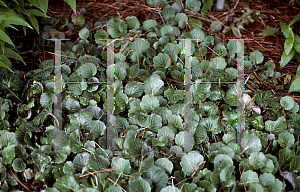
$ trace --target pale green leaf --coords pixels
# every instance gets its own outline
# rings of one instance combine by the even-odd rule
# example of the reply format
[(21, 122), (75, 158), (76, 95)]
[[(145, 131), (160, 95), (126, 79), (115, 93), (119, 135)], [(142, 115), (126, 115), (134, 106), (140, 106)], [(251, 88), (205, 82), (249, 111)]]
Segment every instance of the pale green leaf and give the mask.
[(175, 138), (175, 142), (176, 144), (184, 149), (184, 152), (188, 152), (193, 149), (194, 143), (195, 143), (194, 138), (191, 132), (186, 131), (182, 131), (178, 133)]
[[(29, 15), (34, 16), (45, 17), (45, 14), (42, 12), (36, 9), (26, 9), (26, 11)], [(50, 16), (46, 16), (48, 18), (52, 18)]]
[(282, 54), (280, 62), (280, 68), (283, 68), (293, 57), (295, 53), (295, 50), (292, 46), (291, 52), (290, 50), (289, 54), (286, 54), (285, 50)]
[(79, 32), (79, 37), (82, 39), (87, 40), (88, 36), (89, 38), (89, 34), (90, 34), (88, 29), (86, 28), (82, 28)]
[(294, 34), (294, 47), (297, 52), (300, 53), (300, 37), (298, 35)]
[(1, 40), (9, 44), (14, 46), (15, 47), (9, 36), (2, 30), (0, 30), (0, 40)]
[(85, 24), (85, 20), (83, 16), (81, 15), (76, 15), (72, 17), (72, 21), (75, 25), (82, 26)]
[(288, 55), (292, 48), (294, 43), (294, 35), (292, 31), (290, 29), (288, 32), (288, 38), (286, 38), (284, 45), (284, 51), (286, 54), (287, 55)]
[(7, 69), (11, 71), (12, 72), (14, 72), (10, 69), (12, 68), (12, 65), (10, 61), (6, 56), (2, 55), (0, 55), (0, 67), (2, 67)]
[(146, 20), (143, 24), (142, 27), (144, 31), (148, 31), (153, 28), (154, 28), (158, 25), (156, 21), (151, 19)]
[(264, 58), (263, 54), (261, 54), (263, 53), (257, 50), (256, 50), (250, 54), (249, 58), (251, 61), (255, 61), (255, 64), (261, 64), (263, 62)]
[(199, 11), (201, 6), (201, 2), (197, 0), (186, 0), (186, 4), (187, 8), (188, 9), (194, 12), (198, 12)]
[(112, 165), (111, 163), (112, 168), (117, 169), (115, 170), (119, 173), (125, 174), (129, 174), (131, 169), (130, 162), (128, 159), (114, 157), (112, 160)]
[(290, 87), (288, 93), (293, 92), (300, 92), (300, 76), (298, 76), (293, 82)]
[(75, 14), (77, 14), (76, 11), (76, 0), (63, 0), (69, 4)]
[(128, 16), (127, 18), (126, 16), (125, 22), (126, 20), (129, 29), (139, 29), (140, 27), (140, 23), (138, 19), (136, 18), (138, 17), (132, 16)]
[(17, 59), (18, 60), (24, 63), (25, 65), (25, 63), (22, 57), (17, 53), (11, 49), (6, 47), (4, 47), (4, 53), (0, 48), (0, 55), (2, 54), (9, 58)]
[(204, 159), (202, 155), (195, 151), (192, 151), (182, 157), (180, 164), (182, 168), (182, 170), (187, 176), (191, 176), (194, 170), (194, 166), (202, 162)]
[(286, 97), (282, 97), (280, 101), (281, 106), (284, 107), (285, 110), (291, 110), (293, 107), (295, 103), (294, 98), (290, 96), (284, 96)]
[(296, 14), (298, 15), (295, 15), (293, 19), (289, 24), (289, 26), (293, 25), (295, 23), (300, 21), (300, 14)]
[(44, 16), (46, 16), (48, 7), (48, 0), (29, 0), (31, 3), (32, 4), (36, 7), (40, 9), (40, 10), (44, 12)]
[(269, 28), (264, 29), (262, 33), (263, 36), (270, 36), (276, 33), (276, 28), (271, 27), (267, 27)]
[(29, 15), (31, 16), (28, 16), (28, 18), (30, 21), (32, 25), (39, 35), (39, 27), (37, 19), (33, 16)]
[(221, 23), (217, 21), (213, 21), (210, 26), (210, 29), (215, 32), (218, 31), (219, 31), (223, 28), (222, 27)]
[(280, 24), (282, 32), (287, 39), (289, 35), (290, 30), (292, 33), (292, 31), (291, 27), (287, 24), (280, 21)]
[(127, 32), (127, 24), (122, 19), (118, 18), (114, 18), (110, 20), (109, 19), (108, 26), (108, 30), (107, 28), (108, 33), (112, 38), (116, 38), (125, 36), (125, 35)]

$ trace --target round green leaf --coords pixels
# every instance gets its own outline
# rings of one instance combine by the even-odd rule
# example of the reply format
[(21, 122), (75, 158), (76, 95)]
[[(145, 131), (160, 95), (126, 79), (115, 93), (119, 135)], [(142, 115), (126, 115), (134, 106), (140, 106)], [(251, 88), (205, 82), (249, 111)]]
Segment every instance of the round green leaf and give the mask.
[(167, 186), (163, 188), (162, 188), (160, 192), (180, 192), (182, 191), (178, 188), (174, 186)]
[(158, 191), (162, 190), (160, 189), (166, 186), (168, 180), (168, 176), (163, 169), (155, 165), (153, 165), (147, 172), (145, 177), (151, 181), (153, 185), (152, 186)]
[(204, 160), (203, 156), (198, 152), (194, 151), (192, 151), (182, 157), (180, 164), (182, 168), (182, 170), (187, 176), (191, 176), (194, 171), (194, 166), (198, 164)]
[(12, 164), (14, 171), (18, 172), (22, 172), (24, 169), (25, 171), (26, 165), (22, 159), (23, 158), (17, 158), (15, 159), (14, 159)]
[(178, 23), (179, 28), (184, 29), (186, 25), (188, 18), (185, 13), (177, 13), (174, 20)]
[(159, 137), (166, 136), (168, 140), (169, 139), (174, 139), (175, 135), (175, 134), (172, 129), (166, 126), (162, 127), (162, 128), (158, 130), (158, 134), (157, 136)]
[(116, 104), (120, 107), (126, 107), (126, 106), (128, 103), (128, 99), (127, 95), (123, 93), (120, 93), (115, 96), (115, 100)]
[(291, 110), (293, 107), (295, 103), (294, 99), (292, 98), (294, 97), (286, 96), (282, 98), (281, 97), (280, 103), (282, 107), (284, 107), (285, 110)]
[(159, 166), (166, 170), (169, 174), (171, 174), (173, 169), (173, 163), (167, 158), (159, 158), (159, 159), (155, 161), (155, 165)]
[(261, 149), (262, 148), (261, 141), (259, 138), (253, 135), (246, 135), (246, 136), (242, 138), (241, 143), (241, 145), (244, 150), (245, 151), (249, 149), (252, 151), (254, 151), (259, 152)]
[(127, 24), (122, 19), (118, 18), (114, 18), (110, 20), (109, 19), (108, 26), (108, 30), (107, 28), (108, 33), (112, 38), (116, 38), (125, 36), (127, 33)]
[(164, 136), (157, 138), (153, 138), (152, 143), (154, 146), (165, 146), (168, 142), (168, 138), (165, 136)]
[(130, 162), (129, 160), (123, 158), (119, 158), (115, 157), (112, 160), (112, 168), (116, 168), (116, 171), (119, 173), (125, 174), (129, 174), (131, 169)]
[(168, 8), (164, 8), (162, 12), (162, 14), (168, 22), (170, 20), (173, 19), (174, 19), (176, 11), (174, 8), (170, 7)]
[(88, 86), (87, 85), (87, 81), (86, 83), (84, 77), (80, 76), (71, 76), (68, 80), (69, 82), (73, 82), (74, 83), (69, 83), (68, 85), (68, 89), (75, 95), (81, 95), (82, 93), (82, 91), (86, 90)]
[(206, 141), (207, 135), (205, 128), (204, 128), (199, 125), (198, 125), (195, 131), (194, 137), (196, 144), (199, 144), (203, 142), (204, 141)]
[(162, 119), (159, 115), (153, 114), (151, 114), (151, 115), (147, 117), (146, 124), (147, 127), (152, 130), (158, 131), (162, 126)]
[(168, 120), (168, 127), (178, 129), (183, 129), (183, 125), (182, 121), (183, 122), (182, 118), (178, 115), (173, 114)]
[(138, 17), (133, 16), (129, 16), (125, 18), (125, 20), (127, 23), (129, 29), (139, 29), (140, 25), (140, 23), (138, 19), (136, 18)]
[[(72, 22), (76, 24), (75, 25), (83, 26), (85, 24), (85, 20), (83, 16), (81, 15), (76, 15), (72, 17)], [(76, 20), (77, 17), (77, 22)]]
[(219, 116), (217, 115), (211, 115), (207, 118), (203, 118), (199, 121), (199, 125), (206, 129), (208, 131), (214, 133), (212, 134), (217, 134), (221, 133), (223, 129), (220, 123)]
[(166, 71), (164, 70), (169, 67), (170, 67), (170, 59), (169, 55), (168, 55), (164, 53), (159, 53), (158, 55), (153, 58), (153, 67), (157, 69), (158, 70)]
[(195, 143), (194, 138), (192, 133), (187, 131), (182, 131), (177, 134), (175, 138), (175, 142), (176, 144), (184, 149), (184, 152), (187, 152), (193, 149), (194, 143)]
[(226, 92), (225, 101), (225, 102), (231, 106), (237, 106), (238, 95), (241, 96), (242, 92), (236, 85), (234, 85)]
[(251, 153), (249, 159), (249, 164), (253, 166), (253, 169), (258, 169), (262, 168), (265, 164), (266, 159), (265, 155), (261, 152), (253, 152), (255, 153)]
[(255, 64), (261, 64), (263, 62), (264, 58), (263, 54), (259, 51), (257, 50), (256, 50), (250, 54), (249, 58), (250, 60), (255, 62)]
[(214, 168), (217, 169), (215, 168), (220, 168), (222, 162), (225, 161), (229, 162), (231, 166), (232, 164), (233, 166), (233, 162), (232, 159), (229, 155), (223, 154), (219, 154), (215, 157), (214, 162)]
[(40, 102), (40, 103), (43, 107), (52, 106), (53, 102), (55, 102), (57, 98), (56, 97), (53, 93), (44, 93), (41, 95)]
[(142, 27), (144, 31), (148, 31), (153, 28), (154, 28), (158, 25), (156, 21), (151, 19), (146, 20), (143, 24)]
[(216, 21), (213, 21), (210, 26), (210, 29), (213, 31), (220, 31), (222, 28), (222, 24), (221, 26), (220, 22)]
[(125, 87), (125, 94), (126, 94), (130, 97), (140, 97), (142, 95), (144, 88), (144, 87), (141, 83), (133, 82), (129, 82), (131, 83), (127, 83)]
[(175, 1), (172, 5), (172, 7), (175, 11), (176, 10), (177, 13), (180, 13), (182, 10), (182, 6), (179, 2)]
[(284, 117), (277, 117), (279, 118), (275, 121), (273, 121), (269, 120), (265, 122), (265, 127), (266, 131), (272, 132), (279, 133), (287, 129), (287, 127), (286, 123), (282, 123), (285, 121)]
[(61, 191), (68, 192), (74, 191), (78, 191), (79, 189), (79, 185), (76, 180), (74, 176), (70, 174), (66, 175), (61, 178), (57, 178), (56, 181), (53, 186), (54, 187)]
[(79, 32), (79, 37), (82, 39), (87, 40), (87, 39), (89, 36), (89, 30), (86, 28), (82, 28)]
[(17, 75), (13, 75), (13, 74), (11, 75), (5, 75), (1, 77), (0, 78), (0, 83), (1, 81), (0, 88), (1, 90), (5, 92), (8, 91), (19, 91), (24, 88), (24, 81)]
[(264, 127), (263, 116), (258, 116), (253, 119), (251, 119), (251, 122), (253, 126), (259, 130), (263, 130)]
[(94, 76), (97, 72), (97, 70), (96, 66), (92, 63), (86, 63), (80, 67), (78, 71), (79, 71), (82, 76), (86, 78), (90, 78)]
[(224, 70), (227, 64), (226, 63), (225, 59), (221, 57), (215, 57), (217, 58), (212, 58), (210, 62), (211, 69), (217, 69)]
[(15, 157), (15, 148), (12, 146), (9, 146), (5, 147), (2, 151), (3, 158), (2, 160), (4, 164), (11, 164), (11, 163)]
[(136, 39), (136, 40), (130, 43), (130, 48), (135, 51), (139, 53), (143, 53), (150, 47), (150, 43), (148, 41), (141, 39)]
[(278, 137), (278, 141), (279, 145), (283, 148), (291, 148), (293, 145), (295, 140), (294, 135), (288, 132), (283, 132), (285, 133), (280, 133)]
[(203, 29), (195, 28), (197, 29), (193, 29), (190, 33), (193, 39), (196, 40), (198, 40), (201, 41), (199, 40), (203, 41), (205, 37), (205, 35), (203, 31), (201, 30)]
[(157, 107), (159, 107), (159, 101), (156, 96), (150, 95), (145, 95), (144, 97), (143, 95), (142, 102), (140, 104), (141, 109), (146, 112), (148, 113), (152, 111)]
[(74, 164), (70, 161), (68, 161), (64, 164), (63, 171), (65, 174), (73, 174), (75, 171)]
[(98, 30), (94, 35), (95, 41), (98, 45), (99, 44), (105, 45), (107, 43), (108, 35), (106, 31), (102, 30)]
[(9, 132), (5, 131), (1, 136), (0, 140), (1, 142), (1, 146), (3, 147), (7, 147), (9, 146), (14, 147), (18, 145), (18, 143), (15, 136), (15, 133), (11, 132)]
[[(144, 179), (140, 180), (136, 180), (130, 183), (129, 187), (129, 191), (132, 192), (151, 192), (151, 188), (149, 183), (145, 180)], [(116, 192), (115, 190), (114, 192)]]
[(194, 12), (198, 12), (199, 11), (201, 6), (201, 2), (197, 0), (186, 0), (186, 4), (187, 8), (188, 9)]
[(136, 77), (137, 77), (139, 70), (139, 66), (140, 65), (136, 64), (127, 69), (127, 74), (128, 78), (132, 79)]
[(144, 84), (144, 90), (147, 95), (149, 95), (158, 96), (162, 91), (161, 89), (164, 85), (164, 83), (160, 78), (156, 77), (151, 77), (147, 79)]
[(63, 101), (62, 106), (63, 109), (67, 109), (70, 113), (74, 113), (79, 111), (80, 107), (80, 105), (78, 101), (69, 97), (67, 98)]
[(247, 183), (259, 182), (258, 175), (257, 173), (252, 171), (253, 170), (250, 170), (243, 172), (241, 177), (243, 178), (241, 180), (245, 182), (243, 183), (245, 183), (249, 182)]
[(83, 168), (87, 166), (89, 158), (89, 153), (85, 152), (83, 153), (78, 153), (75, 157), (73, 162), (74, 164), (75, 169), (78, 171), (82, 171)]
[(189, 23), (192, 29), (202, 29), (202, 22), (199, 20), (193, 18), (189, 18)]
[(292, 171), (296, 172), (296, 173), (300, 171), (300, 157), (298, 154), (296, 157), (295, 155), (291, 162), (289, 170)]

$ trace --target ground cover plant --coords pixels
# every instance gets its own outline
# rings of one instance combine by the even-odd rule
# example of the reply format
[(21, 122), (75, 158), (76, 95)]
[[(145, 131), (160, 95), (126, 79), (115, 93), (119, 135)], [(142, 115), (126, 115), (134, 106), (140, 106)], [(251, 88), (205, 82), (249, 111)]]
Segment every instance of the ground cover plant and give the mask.
[[(58, 130), (53, 108), (57, 99), (54, 92), (54, 59), (43, 61), (37, 70), (32, 70), (25, 74), (17, 70), (13, 73), (5, 68), (0, 68), (0, 104), (1, 190), (6, 191), (127, 191), (131, 192), (148, 191), (281, 191), (298, 190), (300, 163), (299, 135), (300, 127), (299, 105), (293, 97), (287, 96), (278, 97), (270, 91), (258, 91), (244, 94), (234, 83), (208, 83), (212, 82), (236, 82), (236, 48), (238, 44), (234, 40), (223, 42), (220, 38), (205, 33), (201, 28), (201, 21), (188, 17), (177, 2), (147, 1), (151, 5), (162, 6), (163, 25), (150, 18), (142, 23), (134, 15), (123, 18), (100, 18), (95, 24), (88, 19), (94, 16), (82, 8), (68, 20), (67, 16), (52, 19), (48, 18), (42, 20), (43, 28), (46, 32), (39, 38), (70, 38), (76, 41), (62, 42), (62, 78), (65, 82), (62, 86), (62, 130)], [(115, 56), (114, 54), (115, 102), (113, 113), (116, 117), (115, 124), (115, 149), (106, 149), (107, 99), (107, 39), (114, 39)], [(245, 67), (252, 68), (258, 66), (266, 72), (260, 75), (265, 82), (276, 84), (274, 63), (266, 60), (261, 52), (254, 51), (245, 56)], [(183, 39), (198, 39), (191, 41), (192, 85), (191, 104), (194, 111), (185, 111), (184, 99), (186, 90), (184, 85), (186, 48)], [(237, 108), (239, 96), (245, 105), (245, 128), (240, 145), (236, 145)], [(194, 11), (200, 11), (201, 1), (185, 1), (184, 8)], [(62, 30), (69, 32), (74, 26), (78, 27), (76, 36), (58, 32)], [(79, 82), (73, 84), (66, 82)]]

